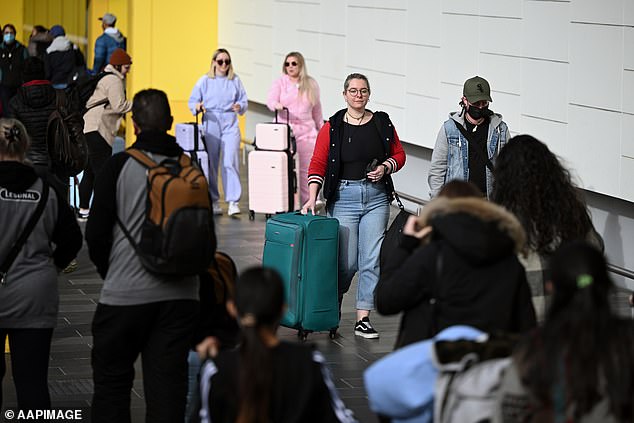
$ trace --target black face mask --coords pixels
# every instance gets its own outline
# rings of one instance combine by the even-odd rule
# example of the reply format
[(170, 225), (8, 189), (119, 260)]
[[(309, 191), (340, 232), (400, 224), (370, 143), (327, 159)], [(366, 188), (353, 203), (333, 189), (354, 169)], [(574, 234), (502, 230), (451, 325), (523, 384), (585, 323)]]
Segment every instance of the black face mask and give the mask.
[(472, 105), (469, 105), (467, 111), (467, 112), (474, 120), (478, 120), (485, 117), (491, 116), (493, 113), (488, 107), (488, 106), (483, 108), (479, 108)]

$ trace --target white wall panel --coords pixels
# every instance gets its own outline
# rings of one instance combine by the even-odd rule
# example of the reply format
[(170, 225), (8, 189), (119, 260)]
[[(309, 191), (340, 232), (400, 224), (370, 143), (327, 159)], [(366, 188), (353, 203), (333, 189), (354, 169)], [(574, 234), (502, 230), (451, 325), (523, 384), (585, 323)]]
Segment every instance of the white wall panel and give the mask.
[(624, 2), (623, 11), (623, 23), (624, 25), (633, 26), (634, 24), (634, 2), (632, 1), (626, 1)]
[[(623, 64), (624, 68), (627, 69), (634, 70), (634, 27), (624, 27), (624, 40), (623, 53), (624, 57)], [(634, 4), (634, 0), (632, 3)]]
[(570, 106), (569, 112), (569, 137), (572, 142), (571, 147), (565, 156), (574, 166), (582, 180), (584, 188), (609, 195), (618, 195), (620, 190), (617, 181), (619, 181), (620, 158), (621, 114), (584, 107)]
[[(486, 54), (480, 54), (480, 65), (478, 73), (490, 82), (491, 90), (515, 94), (520, 94), (521, 88), (521, 58)], [(496, 101), (495, 94), (492, 92), (492, 98), (494, 102)]]
[(479, 21), (480, 36), (479, 39), (479, 48), (480, 52), (495, 53), (509, 55), (517, 55), (521, 50), (521, 19), (515, 19), (481, 17)]
[(440, 74), (439, 70), (440, 66), (440, 48), (426, 47), (415, 45), (407, 45), (406, 72), (406, 76), (407, 80), (406, 87), (407, 92), (434, 97), (440, 97)]
[(411, 43), (435, 46), (440, 46), (442, 33), (441, 28), (442, 17), (441, 8), (441, 2), (437, 0), (409, 0), (407, 7), (407, 40)]
[(494, 112), (502, 114), (503, 118), (513, 135), (517, 134), (520, 130), (521, 114), (521, 100), (520, 96), (499, 92), (495, 92), (492, 88), (492, 97), (494, 100), (490, 107)]
[(619, 27), (602, 26), (598, 25), (572, 24), (570, 42), (570, 81), (569, 89), (571, 102), (579, 104), (605, 108), (612, 110), (619, 110), (621, 106), (622, 76), (623, 46), (623, 29)]
[(464, 14), (468, 14), (477, 15), (479, 12), (479, 2), (471, 0), (445, 0), (441, 1), (442, 7), (442, 11), (447, 13)]
[(568, 28), (570, 20), (570, 3), (556, 2), (526, 1), (524, 5), (524, 14), (521, 33), (522, 44), (521, 51), (524, 56), (529, 57), (547, 59), (568, 62), (568, 45), (569, 33)]
[(418, 95), (406, 94), (405, 121), (405, 125), (403, 129), (397, 128), (400, 137), (410, 143), (433, 149), (438, 131), (440, 127), (438, 116), (439, 100), (428, 97), (423, 97)]
[(310, 19), (318, 19), (320, 23), (320, 28), (322, 32), (327, 33), (344, 35), (347, 30), (346, 24), (347, 20), (348, 7), (345, 1), (337, 0), (322, 0), (319, 14), (314, 16), (308, 17)]
[(479, 53), (478, 40), (474, 40), (474, 36), (478, 33), (477, 30), (479, 19), (477, 16), (467, 16), (443, 14), (442, 30), (443, 36), (441, 52), (441, 81), (446, 82), (458, 83), (462, 84), (465, 79), (477, 73)]
[(631, 182), (634, 181), (634, 159), (625, 157), (621, 158), (621, 167), (622, 171), (620, 180), (620, 184), (622, 196), (626, 200), (634, 202), (634, 184)]
[[(624, 114), (622, 117), (621, 144), (621, 154), (634, 160), (634, 115), (628, 114)], [(634, 185), (634, 179), (632, 179), (632, 185)]]
[(623, 102), (622, 109), (623, 111), (631, 114), (634, 113), (634, 70), (624, 70), (622, 74), (623, 76)]
[[(586, 187), (606, 194), (632, 199), (632, 184), (620, 183), (632, 179), (630, 162), (621, 158), (634, 156), (634, 55), (634, 0), (582, 0), (566, 1), (497, 0), (219, 0), (219, 43), (229, 49), (251, 100), (264, 103), (272, 80), (279, 77), (284, 54), (297, 49), (306, 57), (310, 73), (319, 82), (325, 118), (345, 106), (340, 92), (346, 75), (357, 70), (370, 78), (373, 90), (369, 108), (390, 112), (403, 141), (431, 149), (438, 130), (450, 111), (457, 111), (464, 80), (477, 74), (488, 79), (493, 90), (492, 109), (503, 114), (513, 134), (530, 133), (547, 142), (554, 152), (562, 154), (580, 176)], [(419, 147), (412, 147), (412, 151), (424, 151)]]
[(631, 2), (631, 0), (575, 0), (571, 2), (571, 21), (590, 22), (608, 24), (623, 24), (623, 12), (624, 2)]
[(562, 63), (528, 59), (522, 59), (522, 113), (539, 118), (544, 118), (562, 122), (567, 122), (568, 101), (567, 89), (568, 85), (568, 64)]
[(487, 16), (515, 17), (520, 18), (522, 17), (522, 6), (523, 0), (489, 0), (480, 2), (480, 14)]
[(571, 146), (568, 137), (568, 125), (564, 123), (555, 122), (529, 116), (522, 115), (520, 119), (520, 126), (514, 129), (520, 134), (529, 134), (548, 145), (549, 149), (558, 156), (564, 157)]

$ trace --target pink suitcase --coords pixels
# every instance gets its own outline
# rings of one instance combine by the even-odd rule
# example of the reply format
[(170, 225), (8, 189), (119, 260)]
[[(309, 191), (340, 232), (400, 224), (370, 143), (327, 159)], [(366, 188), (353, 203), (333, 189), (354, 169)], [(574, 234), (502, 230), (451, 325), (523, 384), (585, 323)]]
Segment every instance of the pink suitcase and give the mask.
[(268, 151), (256, 150), (248, 154), (248, 184), (249, 206), (249, 219), (254, 221), (255, 213), (265, 213), (267, 218), (273, 214), (293, 211), (296, 207), (296, 192), (297, 180), (295, 170), (295, 157), (288, 151)]
[[(277, 151), (292, 150), (292, 140), (293, 138), (290, 126), (286, 123), (278, 123), (278, 112), (276, 109), (275, 114), (275, 122), (260, 123), (256, 124), (256, 132), (254, 142), (256, 149), (261, 150)], [(286, 113), (286, 122), (288, 122), (290, 116), (288, 108), (283, 109)]]

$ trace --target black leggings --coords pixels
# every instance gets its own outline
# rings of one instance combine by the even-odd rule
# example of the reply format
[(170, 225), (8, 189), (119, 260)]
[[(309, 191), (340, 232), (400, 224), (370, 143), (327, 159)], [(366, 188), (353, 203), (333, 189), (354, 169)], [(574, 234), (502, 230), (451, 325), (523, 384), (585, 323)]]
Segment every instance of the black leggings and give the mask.
[(88, 163), (79, 186), (80, 208), (85, 209), (89, 208), (91, 198), (95, 179), (99, 174), (105, 163), (112, 154), (112, 148), (102, 136), (96, 131), (85, 133), (89, 156)]
[[(0, 328), (0, 340), (4, 349), (5, 336), (9, 335), (9, 340), (12, 374), (16, 390), (18, 406), (21, 409), (47, 409), (51, 407), (51, 403), (48, 388), (48, 370), (50, 349), (53, 332), (53, 328), (35, 329), (28, 328), (22, 329), (14, 329)], [(2, 406), (2, 380), (6, 372), (5, 358), (0, 359), (0, 409)]]

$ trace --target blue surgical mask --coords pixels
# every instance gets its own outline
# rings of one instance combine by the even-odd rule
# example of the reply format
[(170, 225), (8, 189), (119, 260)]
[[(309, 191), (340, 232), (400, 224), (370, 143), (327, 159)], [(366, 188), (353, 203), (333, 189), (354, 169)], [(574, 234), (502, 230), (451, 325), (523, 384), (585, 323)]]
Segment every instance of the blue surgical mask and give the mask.
[(15, 35), (11, 33), (5, 33), (3, 37), (4, 42), (8, 44), (11, 44), (15, 39)]

